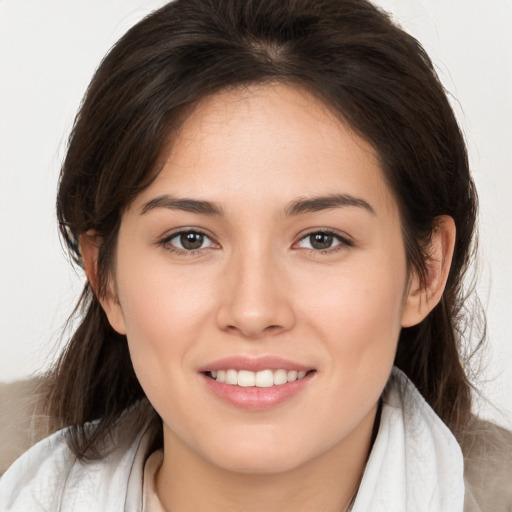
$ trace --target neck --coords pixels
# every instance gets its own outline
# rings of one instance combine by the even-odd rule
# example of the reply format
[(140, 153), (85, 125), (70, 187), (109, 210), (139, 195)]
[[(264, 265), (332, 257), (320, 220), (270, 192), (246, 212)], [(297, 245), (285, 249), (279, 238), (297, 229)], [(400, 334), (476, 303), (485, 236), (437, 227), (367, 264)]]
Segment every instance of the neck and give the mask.
[(376, 413), (375, 407), (357, 428), (337, 445), (313, 459), (289, 470), (277, 473), (240, 473), (218, 467), (189, 448), (164, 427), (164, 460), (156, 479), (156, 490), (166, 512), (177, 511), (184, 512), (201, 510), (229, 512), (243, 510), (247, 512), (291, 510), (295, 512), (317, 510), (329, 512), (343, 512), (348, 509), (357, 491), (371, 447)]

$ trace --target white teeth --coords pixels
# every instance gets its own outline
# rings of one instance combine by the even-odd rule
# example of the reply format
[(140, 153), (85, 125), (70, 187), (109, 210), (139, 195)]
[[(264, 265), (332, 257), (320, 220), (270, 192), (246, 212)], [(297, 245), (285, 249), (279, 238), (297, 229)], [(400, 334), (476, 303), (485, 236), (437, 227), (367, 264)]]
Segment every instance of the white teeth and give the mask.
[(287, 372), (287, 381), (290, 382), (297, 380), (298, 372), (294, 370)]
[(256, 373), (255, 379), (255, 383), (256, 387), (270, 387), (274, 385), (273, 379), (273, 374), (272, 370), (264, 370)]
[(243, 387), (257, 387), (264, 388), (283, 384), (304, 378), (308, 371), (300, 371), (292, 370), (288, 371), (283, 369), (273, 370), (268, 369), (257, 372), (242, 370), (228, 369), (226, 370), (211, 371), (210, 374), (212, 378), (219, 382), (231, 385), (237, 385)]
[(241, 369), (238, 373), (238, 385), (242, 387), (251, 387), (255, 386), (255, 373), (250, 371), (242, 370)]
[(283, 384), (287, 383), (287, 371), (281, 369), (274, 372), (274, 384), (277, 385)]
[(225, 383), (233, 385), (237, 385), (238, 383), (238, 378), (237, 371), (232, 369), (230, 369), (226, 371), (225, 379)]

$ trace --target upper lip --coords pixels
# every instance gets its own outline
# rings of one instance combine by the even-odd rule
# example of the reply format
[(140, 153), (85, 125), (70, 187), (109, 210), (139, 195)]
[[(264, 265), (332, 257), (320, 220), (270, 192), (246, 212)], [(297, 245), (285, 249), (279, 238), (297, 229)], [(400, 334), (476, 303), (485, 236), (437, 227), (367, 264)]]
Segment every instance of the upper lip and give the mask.
[(314, 369), (310, 366), (308, 366), (277, 356), (269, 356), (252, 357), (244, 356), (229, 356), (211, 362), (199, 368), (199, 372), (205, 372), (232, 369), (239, 370), (246, 370), (256, 372), (268, 369), (275, 370), (282, 369), (287, 370), (308, 371)]

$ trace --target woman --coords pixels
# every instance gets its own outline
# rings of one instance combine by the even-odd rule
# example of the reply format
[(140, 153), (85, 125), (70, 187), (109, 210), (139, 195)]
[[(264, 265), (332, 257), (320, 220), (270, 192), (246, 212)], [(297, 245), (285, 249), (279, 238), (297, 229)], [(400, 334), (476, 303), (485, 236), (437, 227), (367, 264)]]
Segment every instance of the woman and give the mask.
[(137, 24), (118, 42), (97, 70), (76, 120), (62, 172), (58, 200), (58, 214), (63, 236), (76, 262), (84, 267), (88, 280), (80, 303), (84, 317), (48, 381), (50, 410), (58, 432), (32, 449), (7, 472), (0, 485), (1, 510), (247, 510), (406, 511), (498, 510), (511, 504), (506, 486), (489, 498), (480, 468), (495, 461), (491, 481), (502, 486), (508, 470), (492, 451), (495, 445), (474, 436), (480, 425), (471, 415), (471, 390), (462, 359), (463, 298), (461, 281), (470, 259), (477, 203), (462, 137), (442, 88), (422, 47), (367, 1), (176, 0)]

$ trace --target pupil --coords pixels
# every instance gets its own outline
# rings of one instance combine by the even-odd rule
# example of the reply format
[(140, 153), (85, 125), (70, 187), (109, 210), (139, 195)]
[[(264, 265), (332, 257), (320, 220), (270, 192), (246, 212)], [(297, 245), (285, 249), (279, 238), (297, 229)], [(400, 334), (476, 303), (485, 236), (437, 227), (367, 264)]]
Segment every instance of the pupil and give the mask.
[(333, 240), (333, 236), (325, 233), (317, 233), (310, 236), (310, 242), (312, 247), (316, 249), (327, 249), (331, 247)]
[(204, 240), (204, 236), (202, 234), (193, 232), (188, 232), (190, 233), (185, 233), (180, 236), (180, 241), (182, 245), (185, 249), (191, 250), (198, 249), (202, 246)]

